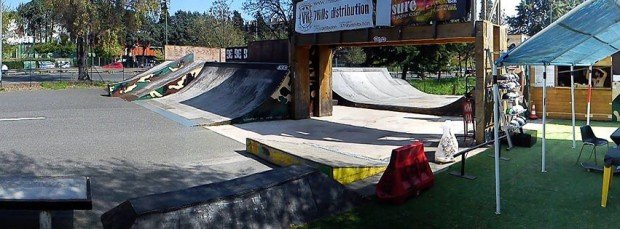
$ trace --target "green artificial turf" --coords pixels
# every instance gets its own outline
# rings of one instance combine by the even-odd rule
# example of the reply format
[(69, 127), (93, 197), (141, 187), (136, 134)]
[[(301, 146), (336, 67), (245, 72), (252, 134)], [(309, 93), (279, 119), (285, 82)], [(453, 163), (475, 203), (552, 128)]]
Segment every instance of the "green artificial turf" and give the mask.
[[(478, 177), (474, 180), (468, 180), (452, 176), (445, 172), (436, 174), (434, 186), (429, 190), (399, 206), (380, 203), (376, 200), (345, 213), (320, 220), (305, 226), (309, 228), (617, 228), (618, 224), (615, 219), (620, 215), (620, 183), (617, 176), (613, 180), (607, 208), (600, 207), (602, 174), (586, 171), (575, 163), (581, 144), (578, 139), (576, 150), (572, 148), (570, 121), (553, 121), (547, 127), (547, 173), (541, 173), (541, 138), (533, 148), (515, 148), (510, 151), (503, 151), (503, 156), (511, 158), (511, 161), (501, 161), (501, 197), (502, 210), (500, 215), (495, 215), (495, 196), (494, 161), (490, 156), (492, 149), (467, 159), (467, 173)], [(597, 133), (597, 126), (601, 126), (608, 133), (610, 129), (620, 126), (616, 123), (597, 123), (592, 123)], [(587, 162), (590, 151), (588, 147), (581, 158)], [(459, 170), (460, 164), (451, 165), (450, 170)], [(606, 150), (601, 150), (599, 154), (599, 164)]]

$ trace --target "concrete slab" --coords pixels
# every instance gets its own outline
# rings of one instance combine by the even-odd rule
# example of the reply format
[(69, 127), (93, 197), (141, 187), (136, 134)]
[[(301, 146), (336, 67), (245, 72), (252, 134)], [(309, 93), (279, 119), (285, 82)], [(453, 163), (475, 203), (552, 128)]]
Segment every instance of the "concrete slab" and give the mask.
[[(207, 127), (210, 129), (238, 141), (247, 143), (247, 149), (258, 156), (280, 165), (298, 164), (303, 162), (318, 163), (321, 171), (332, 169), (332, 178), (344, 183), (350, 183), (381, 172), (388, 163), (392, 150), (416, 140), (423, 141), (430, 160), (432, 160), (440, 138), (442, 134), (442, 126), (446, 120), (452, 120), (453, 128), (458, 137), (463, 135), (463, 125), (460, 117), (442, 117), (438, 116), (366, 109), (340, 106), (335, 106), (333, 116), (308, 119), (304, 120), (290, 120)], [(334, 168), (358, 168), (364, 170), (361, 174), (355, 174), (361, 171), (347, 172), (339, 177), (334, 172)], [(451, 164), (438, 164), (432, 163), (431, 167), (435, 172), (445, 168)]]

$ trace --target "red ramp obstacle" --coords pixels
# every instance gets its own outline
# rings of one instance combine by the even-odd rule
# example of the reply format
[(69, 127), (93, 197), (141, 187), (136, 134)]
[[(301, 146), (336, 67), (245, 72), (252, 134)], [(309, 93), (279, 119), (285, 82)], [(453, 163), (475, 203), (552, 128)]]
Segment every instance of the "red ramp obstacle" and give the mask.
[(434, 177), (427, 158), (425, 154), (423, 142), (415, 141), (413, 144), (401, 147), (393, 150), (391, 156), (390, 162), (387, 168), (376, 187), (376, 194), (379, 200), (399, 204), (404, 203), (409, 197), (419, 195), (422, 191), (430, 188), (434, 183)]

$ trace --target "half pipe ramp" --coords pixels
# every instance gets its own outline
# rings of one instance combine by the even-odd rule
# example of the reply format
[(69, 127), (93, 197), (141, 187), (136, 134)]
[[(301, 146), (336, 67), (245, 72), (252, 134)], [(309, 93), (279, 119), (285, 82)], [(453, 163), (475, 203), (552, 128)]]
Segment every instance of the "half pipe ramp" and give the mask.
[(392, 78), (386, 68), (334, 68), (333, 73), (333, 87), (334, 97), (343, 105), (366, 108), (425, 114), (438, 115), (462, 115), (462, 108), (463, 96), (451, 96), (433, 95), (422, 92), (412, 86), (407, 82), (403, 80)]
[(163, 98), (141, 101), (140, 104), (161, 114), (170, 114), (190, 121), (191, 125), (217, 125), (281, 119), (289, 118), (289, 106), (291, 99), (291, 88), (287, 65), (260, 63), (206, 63), (203, 69), (195, 80), (179, 92)]

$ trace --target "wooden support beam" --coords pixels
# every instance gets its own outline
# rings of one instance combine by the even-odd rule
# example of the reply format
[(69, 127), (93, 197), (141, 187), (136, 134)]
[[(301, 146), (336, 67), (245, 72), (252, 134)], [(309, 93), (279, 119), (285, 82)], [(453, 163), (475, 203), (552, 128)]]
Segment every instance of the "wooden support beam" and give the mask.
[(475, 112), (476, 130), (475, 134), (476, 142), (481, 143), (486, 142), (486, 137), (492, 129), (493, 119), (492, 86), (492, 77), (490, 76), (491, 66), (490, 67), (486, 50), (493, 50), (493, 25), (487, 21), (478, 21), (476, 24), (475, 60), (476, 78), (476, 87), (474, 95), (475, 99)]
[[(474, 38), (471, 33), (471, 23), (450, 23), (448, 24), (442, 24), (418, 26), (409, 26), (397, 27), (379, 28), (361, 29), (348, 31), (313, 34), (298, 34), (297, 46), (322, 45), (353, 46), (369, 46), (374, 44), (384, 46), (400, 44), (414, 44), (424, 40), (426, 44), (465, 43), (474, 43)], [(451, 42), (443, 42), (443, 40), (449, 41), (460, 40), (461, 41)], [(428, 41), (435, 41), (434, 43)]]
[(305, 119), (309, 118), (310, 110), (309, 112), (310, 100), (310, 74), (309, 70), (310, 58), (310, 46), (298, 46), (296, 47), (291, 47), (291, 50), (294, 50), (291, 56), (291, 64), (294, 68), (293, 73), (293, 119)]
[(504, 51), (503, 52), (507, 51), (507, 39), (508, 41), (507, 32), (507, 28), (503, 26), (495, 25), (493, 25), (493, 46), (494, 54), (493, 56), (494, 60), (499, 59), (500, 55), (501, 55), (500, 51)]
[(331, 116), (333, 110), (332, 73), (332, 68), (333, 52), (331, 47), (327, 46), (320, 46), (318, 50), (319, 60), (318, 79), (319, 77), (319, 91), (318, 114), (314, 114), (319, 117), (326, 116)]

